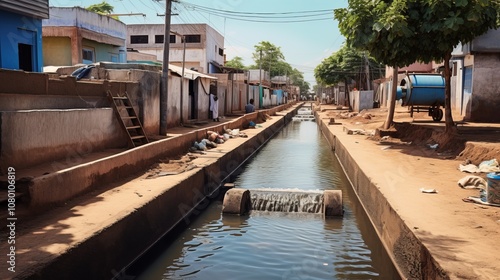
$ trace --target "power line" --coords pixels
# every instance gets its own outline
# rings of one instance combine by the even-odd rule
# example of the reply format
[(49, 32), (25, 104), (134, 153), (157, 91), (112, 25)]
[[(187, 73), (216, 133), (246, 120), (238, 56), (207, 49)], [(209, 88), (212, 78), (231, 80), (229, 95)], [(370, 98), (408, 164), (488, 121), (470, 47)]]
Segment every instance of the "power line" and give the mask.
[(302, 11), (282, 12), (241, 12), (225, 10), (221, 10), (215, 9), (208, 7), (194, 4), (184, 1), (178, 1), (183, 4), (187, 4), (194, 7), (202, 8), (208, 10), (219, 12), (232, 14), (236, 14), (251, 15), (251, 14), (258, 15), (272, 15), (295, 14), (314, 13), (331, 12), (334, 10), (332, 9), (318, 10), (306, 11)]
[(193, 7), (194, 10), (198, 10), (201, 11), (215, 15), (220, 15), (218, 16), (226, 17), (231, 16), (229, 17), (250, 18), (272, 19), (289, 19), (300, 18), (315, 17), (327, 15), (332, 15), (333, 13), (331, 11), (327, 12), (320, 13), (314, 14), (292, 15), (282, 16), (278, 15), (270, 16), (264, 16), (248, 14), (240, 14), (242, 15), (231, 13), (223, 12), (216, 10), (207, 9), (199, 7)]
[[(315, 21), (332, 20), (334, 16), (330, 17), (323, 17), (326, 15), (333, 15), (332, 10), (321, 10), (316, 12), (321, 12), (319, 13), (306, 15), (306, 14), (301, 15), (289, 16), (271, 16), (277, 14), (284, 14), (282, 13), (263, 13), (241, 12), (235, 12), (231, 11), (219, 10), (197, 5), (184, 2), (179, 2), (187, 9), (192, 7), (194, 11), (203, 12), (211, 15), (234, 20), (247, 22), (270, 23), (291, 23), (308, 22)], [(252, 16), (252, 14), (265, 14), (268, 16)], [(304, 13), (303, 11), (301, 12), (285, 12), (285, 14), (296, 13)], [(297, 18), (306, 18), (304, 19), (295, 19)], [(255, 19), (260, 18), (262, 19)]]

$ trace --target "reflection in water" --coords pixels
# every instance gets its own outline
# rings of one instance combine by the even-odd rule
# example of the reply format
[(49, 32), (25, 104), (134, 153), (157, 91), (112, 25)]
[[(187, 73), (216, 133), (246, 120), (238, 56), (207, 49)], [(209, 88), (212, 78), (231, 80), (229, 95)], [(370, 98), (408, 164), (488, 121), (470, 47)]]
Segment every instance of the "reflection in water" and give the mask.
[(235, 181), (236, 186), (249, 189), (260, 188), (296, 188), (307, 190), (341, 189), (343, 192), (345, 213), (343, 218), (323, 218), (319, 214), (252, 211), (249, 216), (221, 216), (221, 202), (213, 202), (151, 265), (139, 278), (142, 279), (307, 279), (398, 279), (396, 272), (382, 248), (360, 206), (356, 203), (354, 194), (350, 188), (347, 180), (326, 143), (320, 135), (314, 122), (292, 122), (278, 136), (268, 143), (245, 168)]

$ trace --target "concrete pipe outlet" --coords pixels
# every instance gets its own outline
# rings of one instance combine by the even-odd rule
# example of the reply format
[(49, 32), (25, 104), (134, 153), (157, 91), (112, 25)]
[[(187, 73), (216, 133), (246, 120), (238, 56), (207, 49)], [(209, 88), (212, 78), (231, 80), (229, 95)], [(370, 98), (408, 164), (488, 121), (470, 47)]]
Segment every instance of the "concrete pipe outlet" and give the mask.
[[(256, 194), (259, 196), (265, 195), (266, 191), (260, 190), (256, 190), (250, 194), (250, 190), (234, 188), (227, 191), (224, 197), (222, 211), (225, 214), (230, 214), (243, 215), (247, 213), (251, 210), (293, 212), (312, 212), (301, 210), (306, 208), (311, 209), (311, 207), (290, 207), (287, 205), (284, 207), (276, 207), (277, 203), (278, 204), (283, 203), (283, 197), (285, 200), (293, 198), (297, 200), (306, 199), (309, 201), (289, 201), (289, 203), (293, 205), (298, 204), (305, 204), (306, 206), (311, 203), (310, 196), (304, 196), (290, 195), (297, 192), (285, 192), (273, 190), (267, 191), (268, 192), (274, 194), (270, 196), (278, 201), (266, 201), (266, 203), (275, 206), (263, 208), (253, 205), (252, 197)], [(327, 190), (317, 194), (323, 199), (315, 200), (317, 205), (312, 208), (318, 210), (312, 213), (322, 214), (326, 217), (339, 216), (343, 216), (343, 211), (342, 190)]]

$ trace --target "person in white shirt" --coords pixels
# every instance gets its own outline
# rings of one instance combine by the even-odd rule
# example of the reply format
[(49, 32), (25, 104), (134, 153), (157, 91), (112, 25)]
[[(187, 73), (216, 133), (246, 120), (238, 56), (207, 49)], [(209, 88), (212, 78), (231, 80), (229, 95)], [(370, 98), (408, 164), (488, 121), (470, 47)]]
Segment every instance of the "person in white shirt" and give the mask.
[(215, 121), (219, 122), (220, 121), (218, 115), (218, 99), (217, 95), (211, 94), (210, 95), (210, 109), (212, 112), (212, 116), (214, 123)]

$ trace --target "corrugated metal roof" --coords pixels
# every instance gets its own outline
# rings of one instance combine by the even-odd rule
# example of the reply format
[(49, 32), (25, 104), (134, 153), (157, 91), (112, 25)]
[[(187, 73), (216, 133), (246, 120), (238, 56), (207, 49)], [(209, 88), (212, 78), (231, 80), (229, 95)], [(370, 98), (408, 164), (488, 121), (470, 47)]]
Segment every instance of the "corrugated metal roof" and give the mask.
[[(199, 77), (217, 80), (217, 77), (210, 76), (199, 72), (187, 69), (184, 69), (184, 78), (191, 79), (189, 80), (194, 80)], [(169, 64), (169, 70), (170, 70), (182, 76), (182, 67), (177, 66), (175, 65)]]
[(41, 19), (49, 19), (49, 0), (0, 0), (0, 9), (9, 11), (15, 13), (33, 17)]

